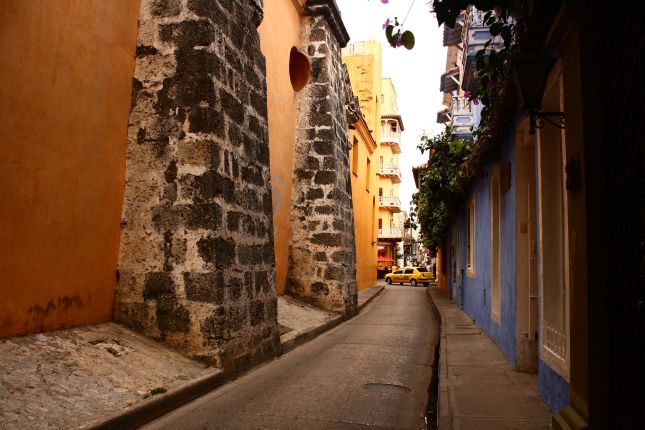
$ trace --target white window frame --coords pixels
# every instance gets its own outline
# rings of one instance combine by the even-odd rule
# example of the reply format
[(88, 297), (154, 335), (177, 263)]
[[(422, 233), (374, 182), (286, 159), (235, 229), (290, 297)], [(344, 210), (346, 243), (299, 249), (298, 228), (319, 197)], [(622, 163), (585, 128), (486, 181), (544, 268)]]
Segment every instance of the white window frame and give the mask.
[[(550, 128), (538, 132), (538, 157), (539, 239), (540, 254), (539, 269), (540, 299), (540, 358), (566, 381), (569, 382), (570, 368), (569, 277), (568, 209), (566, 190), (566, 175), (564, 168), (566, 157), (566, 144), (564, 131)], [(563, 96), (561, 66), (557, 64), (553, 70), (545, 91), (545, 106), (561, 111), (563, 107)], [(553, 100), (553, 91), (557, 91), (558, 104), (553, 103), (549, 104), (549, 91)]]
[(491, 302), (491, 316), (493, 320), (499, 324), (501, 320), (501, 263), (501, 201), (500, 170), (498, 165), (495, 165), (491, 172), (490, 188), (491, 198), (491, 242), (491, 273), (490, 278), (491, 288), (490, 292)]
[(476, 261), (475, 249), (476, 245), (476, 209), (475, 198), (473, 197), (470, 202), (468, 207), (466, 231), (466, 273), (468, 277), (475, 277), (476, 275), (475, 265)]

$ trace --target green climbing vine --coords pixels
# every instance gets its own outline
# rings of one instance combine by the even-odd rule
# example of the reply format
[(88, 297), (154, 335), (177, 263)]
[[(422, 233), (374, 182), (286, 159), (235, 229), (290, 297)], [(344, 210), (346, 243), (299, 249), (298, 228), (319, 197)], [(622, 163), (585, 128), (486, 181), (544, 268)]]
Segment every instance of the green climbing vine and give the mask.
[(460, 197), (459, 176), (462, 164), (469, 155), (473, 146), (473, 141), (459, 139), (453, 140), (451, 129), (447, 127), (442, 133), (434, 136), (422, 135), (418, 149), (423, 153), (429, 152), (427, 169), (420, 172), (419, 190), (414, 194), (412, 200), (418, 223), (420, 227), (421, 240), (430, 250), (439, 246), (449, 219)]

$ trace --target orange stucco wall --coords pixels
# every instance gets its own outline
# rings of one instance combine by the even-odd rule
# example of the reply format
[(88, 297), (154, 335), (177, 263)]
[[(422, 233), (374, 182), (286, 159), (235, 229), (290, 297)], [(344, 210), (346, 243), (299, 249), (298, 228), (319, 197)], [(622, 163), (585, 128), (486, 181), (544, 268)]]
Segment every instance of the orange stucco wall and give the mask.
[(110, 320), (112, 316), (119, 235), (119, 223), (123, 192), (126, 135), (140, 2), (131, 0), (41, 0), (37, 1), (3, 0), (0, 4), (0, 50), (3, 54), (0, 78), (0, 193), (0, 336), (8, 336)]
[(300, 16), (293, 0), (272, 0), (264, 2), (264, 18), (259, 30), (262, 51), (266, 58), (266, 68), (271, 179), (272, 183), (274, 238), (277, 292), (279, 296), (285, 293), (288, 264), (288, 249), (290, 234), (290, 222), (293, 164), (296, 121), (297, 94), (292, 87), (289, 74), (289, 64), (291, 47), (300, 48)]
[[(377, 267), (377, 231), (376, 218), (378, 210), (377, 189), (378, 184), (377, 167), (373, 156), (376, 146), (367, 129), (365, 122), (355, 124), (355, 129), (350, 131), (349, 136), (350, 142), (356, 145), (356, 149), (352, 148), (350, 155), (350, 164), (354, 221), (356, 256), (356, 270), (357, 290), (362, 290), (373, 287), (376, 283)], [(370, 159), (370, 168), (368, 173), (367, 160)], [(357, 156), (353, 158), (353, 151), (357, 151)]]

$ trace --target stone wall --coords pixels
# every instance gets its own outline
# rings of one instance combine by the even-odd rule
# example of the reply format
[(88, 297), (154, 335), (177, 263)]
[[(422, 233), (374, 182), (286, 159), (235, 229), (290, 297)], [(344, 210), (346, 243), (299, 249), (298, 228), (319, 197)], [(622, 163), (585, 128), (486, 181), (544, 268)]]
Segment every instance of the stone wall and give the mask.
[(349, 40), (334, 2), (330, 0), (309, 0), (304, 10), (311, 16), (303, 18), (301, 51), (307, 54), (312, 68), (312, 79), (299, 95), (294, 167), (294, 182), (292, 201), (292, 229), (289, 253), (289, 270), (286, 290), (291, 294), (323, 308), (349, 316), (356, 312), (357, 297), (356, 290), (356, 262), (349, 162), (348, 122), (345, 115), (346, 95), (346, 72), (342, 63), (340, 50)]
[(275, 354), (279, 345), (277, 328), (272, 213), (267, 126), (265, 67), (257, 30), (262, 14), (260, 0), (142, 0), (127, 147), (126, 185), (122, 218), (115, 319), (151, 337), (165, 342), (193, 358), (230, 370), (243, 369)]

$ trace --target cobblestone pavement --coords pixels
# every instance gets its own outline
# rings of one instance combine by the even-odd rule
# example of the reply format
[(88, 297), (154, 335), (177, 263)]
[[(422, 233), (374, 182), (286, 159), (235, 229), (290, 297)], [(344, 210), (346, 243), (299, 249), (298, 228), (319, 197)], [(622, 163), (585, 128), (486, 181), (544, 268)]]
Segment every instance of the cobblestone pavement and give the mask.
[(217, 368), (207, 368), (158, 343), (143, 337), (115, 323), (106, 323), (65, 330), (0, 340), (0, 428), (6, 430), (43, 429), (68, 429), (106, 418), (118, 411), (151, 398), (150, 391), (160, 392), (173, 390), (193, 380), (219, 372)]

